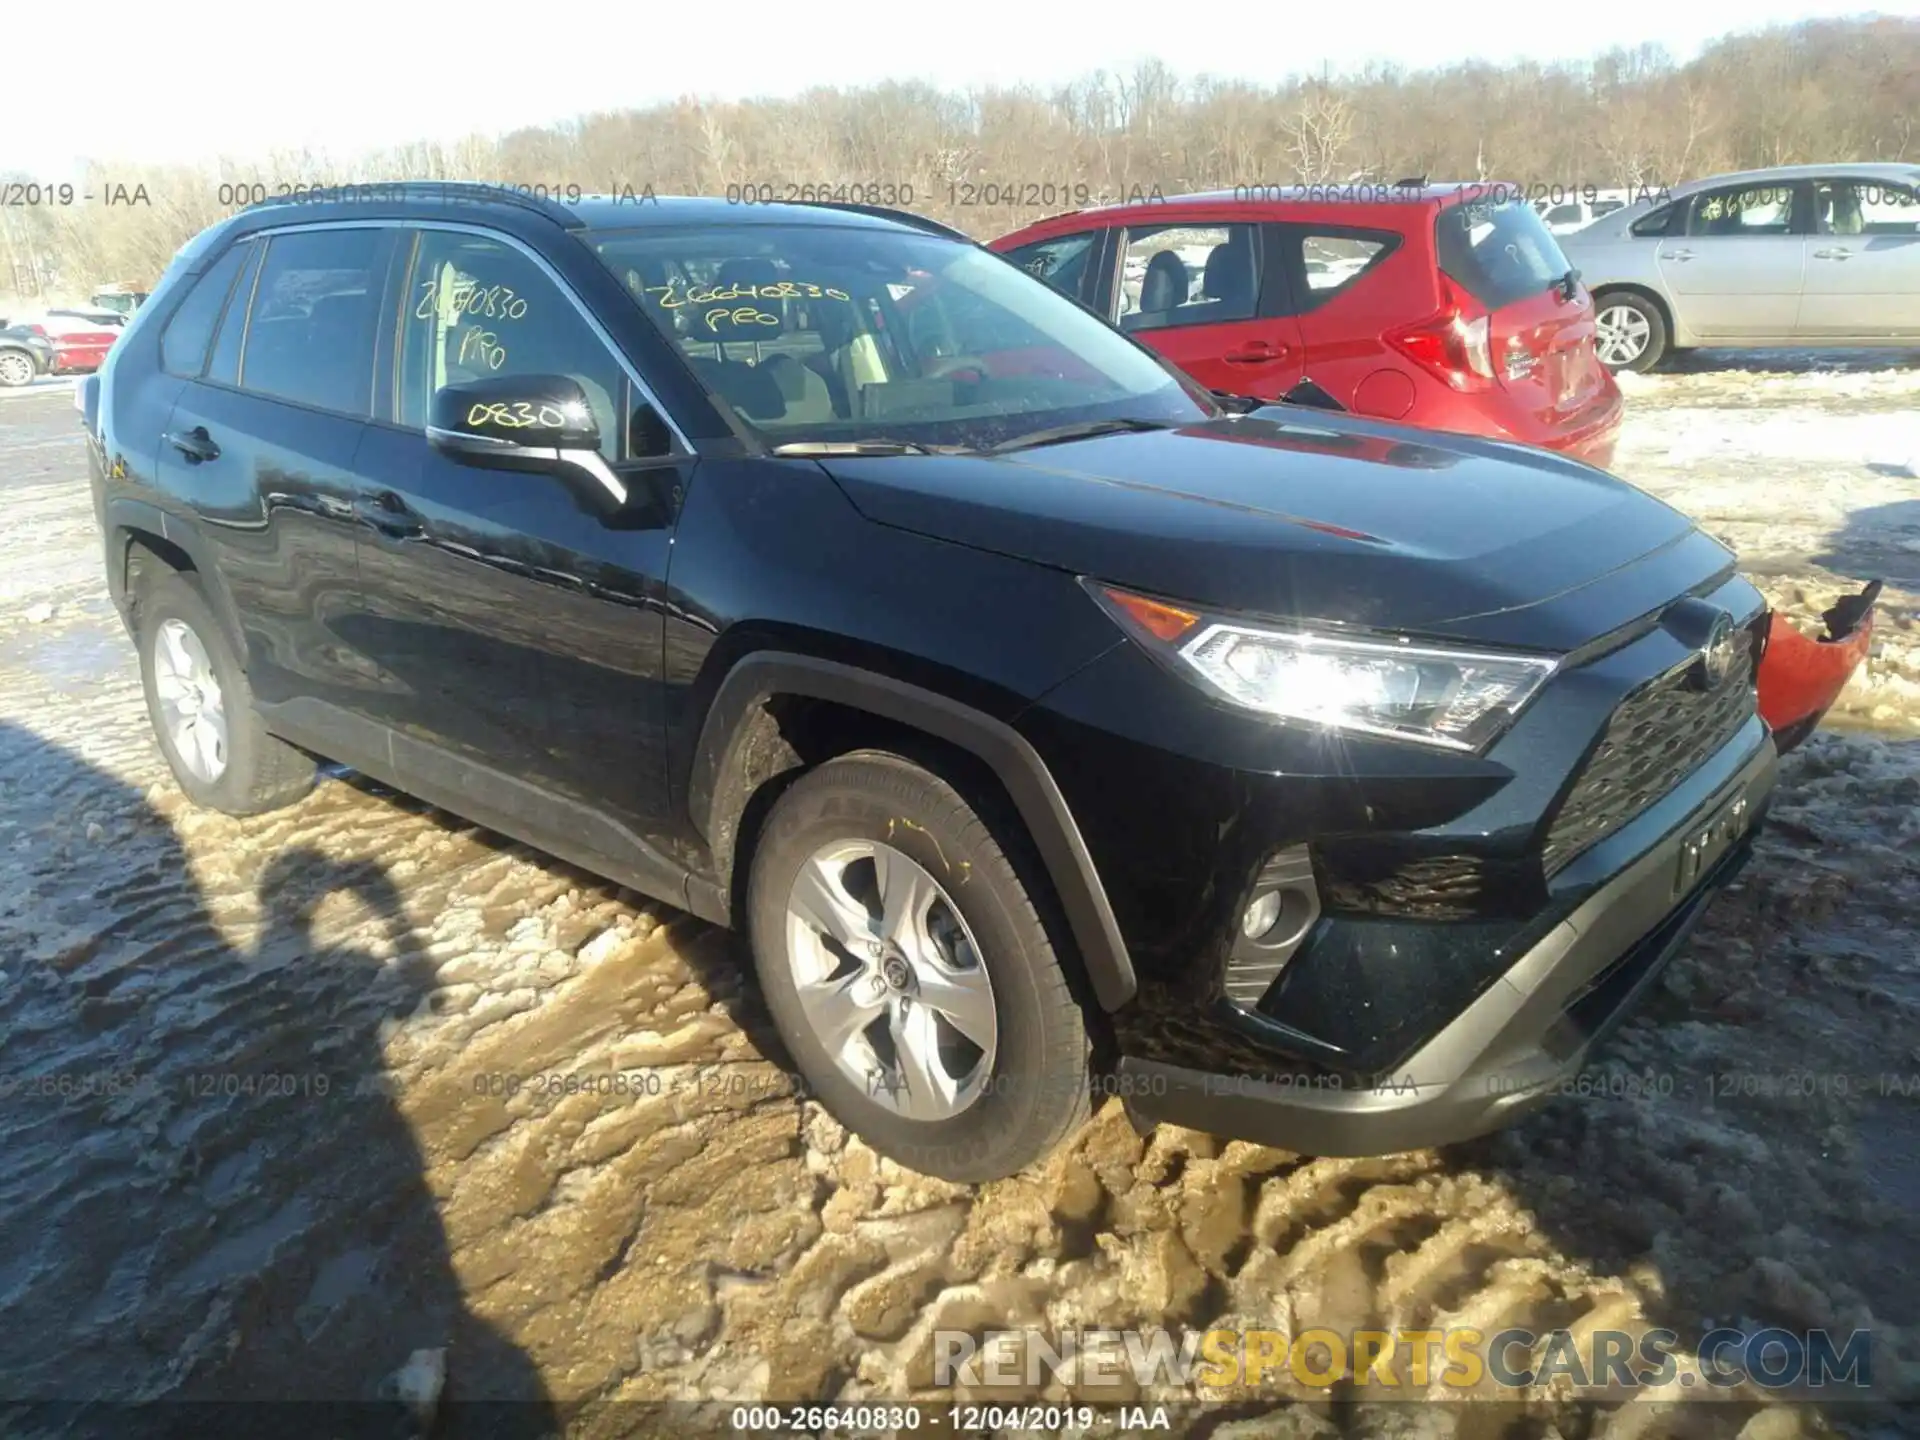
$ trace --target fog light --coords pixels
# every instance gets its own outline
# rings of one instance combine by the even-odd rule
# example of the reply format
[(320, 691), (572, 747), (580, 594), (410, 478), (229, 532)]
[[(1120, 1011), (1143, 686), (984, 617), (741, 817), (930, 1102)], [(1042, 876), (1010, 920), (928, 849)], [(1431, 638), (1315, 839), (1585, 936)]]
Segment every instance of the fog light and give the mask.
[(1242, 932), (1249, 939), (1258, 940), (1272, 930), (1280, 915), (1282, 906), (1281, 893), (1275, 889), (1259, 895), (1247, 908), (1242, 919)]
[(1321, 913), (1309, 846), (1300, 843), (1273, 854), (1254, 877), (1239, 922), (1240, 935), (1233, 937), (1223, 968), (1222, 987), (1228, 1001), (1252, 1011), (1306, 941)]

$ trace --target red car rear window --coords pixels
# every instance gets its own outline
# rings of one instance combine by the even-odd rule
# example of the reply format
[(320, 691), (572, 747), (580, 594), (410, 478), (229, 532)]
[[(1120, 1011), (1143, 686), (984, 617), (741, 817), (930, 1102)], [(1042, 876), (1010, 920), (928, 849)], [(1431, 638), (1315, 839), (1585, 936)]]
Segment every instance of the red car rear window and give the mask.
[(1441, 208), (1435, 220), (1439, 268), (1490, 311), (1544, 292), (1571, 268), (1554, 237), (1531, 206), (1517, 201), (1468, 200)]

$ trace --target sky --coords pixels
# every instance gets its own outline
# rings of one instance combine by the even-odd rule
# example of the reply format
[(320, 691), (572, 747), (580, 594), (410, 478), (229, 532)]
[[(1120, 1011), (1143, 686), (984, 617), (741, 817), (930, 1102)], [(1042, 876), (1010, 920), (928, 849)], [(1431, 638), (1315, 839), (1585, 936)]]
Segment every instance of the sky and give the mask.
[[(1275, 82), (1295, 73), (1350, 69), (1375, 59), (1417, 68), (1467, 60), (1582, 59), (1616, 45), (1662, 44), (1680, 61), (1726, 32), (1863, 12), (1920, 15), (1920, 4), (1825, 5), (1803, 0), (1622, 0), (1558, 5), (1377, 0), (1366, 7), (1258, 0), (1243, 5), (1117, 0), (1099, 3), (867, 0), (775, 7), (758, 0), (667, 6), (656, 0), (550, 0), (545, 4), (428, 4), (418, 0), (220, 3), (209, 0), (96, 0), (77, 6), (15, 0), (3, 29), (11, 88), (44, 75), (52, 103), (0, 126), (0, 171), (45, 180), (76, 179), (80, 160), (195, 163), (304, 147), (340, 159), (388, 144), (498, 133), (600, 110), (647, 106), (692, 94), (713, 101), (792, 94), (818, 83), (850, 87), (890, 79), (920, 79), (957, 90), (988, 82), (1049, 84), (1159, 56), (1179, 74)], [(590, 185), (594, 177), (555, 177), (553, 183)]]

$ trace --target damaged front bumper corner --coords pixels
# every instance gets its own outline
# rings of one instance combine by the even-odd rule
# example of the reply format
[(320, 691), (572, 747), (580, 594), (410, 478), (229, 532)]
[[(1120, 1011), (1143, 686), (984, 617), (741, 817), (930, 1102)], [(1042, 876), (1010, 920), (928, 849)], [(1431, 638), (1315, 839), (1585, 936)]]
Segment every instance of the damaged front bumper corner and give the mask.
[(1759, 712), (1774, 733), (1777, 751), (1783, 754), (1797, 747), (1814, 731), (1869, 652), (1874, 624), (1874, 608), (1883, 585), (1876, 579), (1856, 594), (1845, 596), (1821, 615), (1826, 630), (1820, 638), (1810, 638), (1778, 611), (1771, 614), (1757, 676)]

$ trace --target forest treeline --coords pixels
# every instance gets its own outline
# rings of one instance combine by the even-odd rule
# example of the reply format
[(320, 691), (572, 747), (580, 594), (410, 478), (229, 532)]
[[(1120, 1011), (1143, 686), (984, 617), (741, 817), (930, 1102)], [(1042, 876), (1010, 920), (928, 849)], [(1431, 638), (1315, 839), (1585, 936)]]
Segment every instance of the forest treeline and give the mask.
[(1814, 160), (1920, 160), (1920, 19), (1875, 17), (1810, 23), (1727, 36), (1682, 65), (1654, 46), (1609, 51), (1581, 64), (1464, 64), (1418, 71), (1384, 65), (1262, 84), (1180, 76), (1152, 60), (1125, 75), (1097, 72), (1053, 89), (985, 87), (961, 94), (910, 82), (809, 90), (793, 98), (712, 103), (689, 99), (449, 144), (421, 142), (343, 159), (299, 153), (171, 167), (94, 164), (80, 191), (94, 202), (0, 205), (0, 291), (71, 295), (110, 281), (150, 284), (185, 239), (251, 198), (296, 186), (408, 177), (502, 181), (569, 194), (618, 191), (781, 199), (803, 185), (836, 197), (906, 205), (986, 238), (1048, 213), (1114, 198), (1246, 185), (1438, 178), (1511, 180), (1534, 189), (1656, 186), (1725, 170)]

